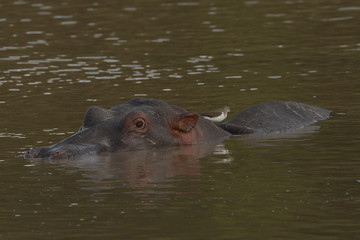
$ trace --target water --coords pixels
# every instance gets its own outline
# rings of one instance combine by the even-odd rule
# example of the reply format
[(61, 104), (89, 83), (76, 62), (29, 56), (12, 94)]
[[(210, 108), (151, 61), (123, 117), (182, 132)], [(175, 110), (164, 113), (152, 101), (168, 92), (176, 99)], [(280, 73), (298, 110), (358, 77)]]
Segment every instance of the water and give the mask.
[[(359, 132), (360, 128), (359, 59), (360, 44), (359, 15), (360, 7), (357, 1), (217, 1), (84, 1), (49, 1), (5, 0), (0, 3), (0, 108), (2, 115), (0, 122), (0, 239), (303, 239), (354, 239), (360, 235), (360, 169)], [(227, 105), (231, 108), (230, 118), (242, 109), (260, 102), (276, 100), (291, 100), (325, 107), (333, 111), (332, 119), (317, 124), (318, 128), (302, 133), (261, 138), (254, 137), (228, 140), (218, 145), (117, 154), (100, 158), (53, 162), (35, 162), (15, 157), (31, 147), (51, 144), (71, 135), (80, 127), (83, 114), (88, 106), (97, 105), (108, 108), (137, 96), (158, 98), (192, 111), (203, 111)]]

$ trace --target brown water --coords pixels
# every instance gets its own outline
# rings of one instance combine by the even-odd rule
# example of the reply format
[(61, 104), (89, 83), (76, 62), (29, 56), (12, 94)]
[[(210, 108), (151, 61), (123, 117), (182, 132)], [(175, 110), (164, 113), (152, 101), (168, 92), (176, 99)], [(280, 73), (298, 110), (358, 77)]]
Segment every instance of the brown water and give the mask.
[[(358, 1), (319, 0), (191, 1), (154, 0), (122, 1), (117, 0), (91, 1), (87, 0), (65, 1), (1, 0), (0, 5), (0, 112), (0, 239), (357, 239), (360, 235), (360, 67), (360, 6)], [(158, 98), (192, 111), (202, 111), (227, 104), (233, 109), (230, 117), (247, 107), (263, 101), (290, 100), (317, 105), (333, 110), (333, 117), (316, 125), (321, 127), (306, 133), (262, 138), (233, 139), (216, 146), (196, 146), (187, 148), (114, 154), (98, 158), (56, 162), (34, 162), (15, 157), (30, 147), (53, 144), (78, 130), (85, 109), (91, 105), (109, 107), (131, 99), (136, 96)]]

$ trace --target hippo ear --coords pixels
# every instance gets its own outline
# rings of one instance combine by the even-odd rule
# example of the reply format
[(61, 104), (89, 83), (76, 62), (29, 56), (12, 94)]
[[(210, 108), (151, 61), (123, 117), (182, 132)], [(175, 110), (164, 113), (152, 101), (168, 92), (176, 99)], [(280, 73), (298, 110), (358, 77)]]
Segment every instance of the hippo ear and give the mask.
[(113, 117), (113, 114), (111, 110), (104, 109), (100, 107), (94, 106), (90, 106), (92, 107), (89, 107), (84, 116), (83, 124), (82, 129), (85, 128), (87, 128), (95, 125), (107, 119), (109, 119)]
[(178, 116), (178, 120), (176, 122), (175, 129), (188, 133), (189, 132), (195, 127), (197, 122), (199, 118), (199, 116), (198, 114), (190, 113), (184, 113), (186, 114), (181, 114)]

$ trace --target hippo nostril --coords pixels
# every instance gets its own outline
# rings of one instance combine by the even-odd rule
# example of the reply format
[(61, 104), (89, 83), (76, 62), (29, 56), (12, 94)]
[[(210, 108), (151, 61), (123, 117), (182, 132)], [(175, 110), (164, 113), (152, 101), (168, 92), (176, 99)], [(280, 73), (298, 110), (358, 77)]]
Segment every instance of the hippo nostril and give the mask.
[(40, 149), (38, 148), (33, 148), (31, 149), (25, 153), (25, 157), (30, 158), (37, 158), (40, 152)]

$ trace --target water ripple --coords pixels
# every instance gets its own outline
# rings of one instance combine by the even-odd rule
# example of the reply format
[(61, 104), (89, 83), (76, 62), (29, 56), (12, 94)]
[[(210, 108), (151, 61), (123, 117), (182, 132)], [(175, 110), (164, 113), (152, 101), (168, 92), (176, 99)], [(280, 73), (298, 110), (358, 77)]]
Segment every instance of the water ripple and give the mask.
[(0, 47), (0, 51), (15, 50), (22, 49), (33, 48), (33, 46), (3, 46), (5, 47)]
[(4, 133), (0, 132), (0, 138), (26, 138), (24, 134), (22, 133), (14, 133), (12, 132), (8, 133)]
[(338, 17), (326, 19), (323, 19), (323, 21), (328, 22), (341, 21), (350, 20), (354, 18), (353, 16), (347, 16), (343, 17)]
[(360, 7), (354, 7), (356, 6), (352, 7), (346, 7), (338, 8), (339, 11), (360, 11)]
[(192, 57), (187, 60), (187, 62), (191, 63), (206, 62), (210, 61), (214, 58), (212, 56), (202, 55), (197, 57)]

